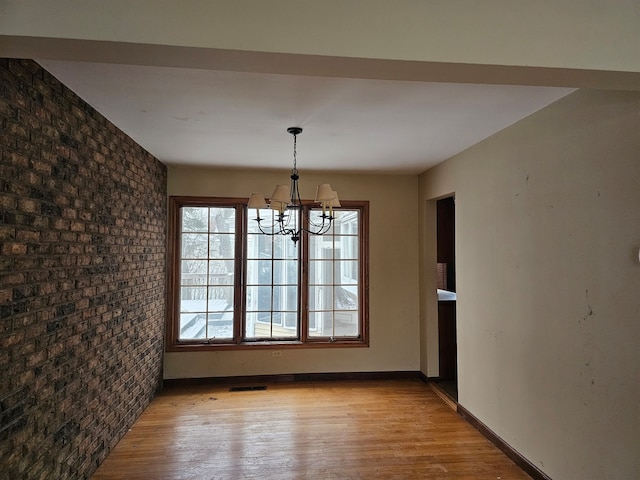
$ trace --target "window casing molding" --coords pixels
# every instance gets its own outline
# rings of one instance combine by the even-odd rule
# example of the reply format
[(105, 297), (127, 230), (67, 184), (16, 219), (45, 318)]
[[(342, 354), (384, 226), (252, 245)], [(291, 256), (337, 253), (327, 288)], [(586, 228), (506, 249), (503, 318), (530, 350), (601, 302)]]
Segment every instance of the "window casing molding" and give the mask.
[[(166, 351), (194, 351), (275, 348), (312, 348), (367, 347), (369, 343), (368, 293), (369, 288), (368, 273), (369, 201), (341, 201), (342, 207), (338, 211), (353, 212), (358, 218), (354, 241), (346, 242), (344, 250), (357, 250), (357, 262), (349, 258), (342, 262), (337, 284), (346, 283), (348, 289), (354, 290), (351, 301), (357, 301), (357, 335), (332, 335), (318, 330), (318, 318), (328, 318), (331, 314), (335, 332), (336, 315), (347, 315), (353, 312), (315, 307), (309, 293), (310, 263), (319, 263), (321, 259), (315, 258), (309, 247), (320, 238), (304, 234), (296, 248), (299, 256), (297, 278), (296, 316), (292, 317), (287, 311), (280, 322), (289, 328), (295, 320), (297, 331), (295, 337), (283, 338), (276, 335), (269, 338), (248, 338), (246, 330), (248, 313), (257, 314), (259, 309), (249, 312), (247, 306), (248, 291), (253, 288), (248, 280), (248, 262), (257, 260), (248, 258), (248, 238), (255, 212), (247, 210), (247, 198), (171, 196), (169, 200), (168, 299), (166, 334)], [(229, 338), (207, 338), (179, 339), (180, 324), (181, 278), (183, 237), (182, 226), (182, 212), (184, 207), (223, 208), (234, 208), (235, 218), (232, 228), (235, 232), (233, 243), (234, 256), (233, 285), (223, 287), (233, 291), (233, 313), (232, 332)], [(312, 202), (304, 201), (304, 207), (308, 210), (317, 208)], [(329, 253), (330, 248), (317, 243), (316, 248)], [(291, 242), (290, 237), (279, 237), (280, 241)], [(319, 285), (317, 289), (336, 287), (332, 285)], [(310, 302), (312, 309), (319, 310), (314, 315), (310, 315)], [(211, 282), (207, 269), (207, 285)], [(357, 275), (357, 281), (353, 283), (353, 275)], [(291, 302), (290, 293), (285, 301)], [(230, 312), (218, 312), (228, 316)], [(329, 261), (335, 265), (336, 258)], [(328, 241), (326, 234), (322, 242)]]

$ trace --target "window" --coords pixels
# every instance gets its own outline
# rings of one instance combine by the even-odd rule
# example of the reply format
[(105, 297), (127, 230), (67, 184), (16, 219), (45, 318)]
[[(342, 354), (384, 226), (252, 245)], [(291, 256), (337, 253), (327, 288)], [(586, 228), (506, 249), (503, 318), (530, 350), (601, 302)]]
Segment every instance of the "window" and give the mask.
[[(248, 211), (245, 199), (186, 197), (171, 197), (169, 202), (170, 254), (169, 308), (167, 331), (167, 350), (188, 350), (296, 346), (368, 346), (368, 263), (367, 258), (368, 202), (342, 202), (343, 206), (334, 211), (334, 224), (329, 232), (322, 236), (304, 235), (297, 245), (287, 236), (262, 234)], [(321, 210), (305, 204), (303, 217), (313, 220), (321, 214)], [(260, 211), (260, 218), (270, 218), (273, 212), (269, 209)]]

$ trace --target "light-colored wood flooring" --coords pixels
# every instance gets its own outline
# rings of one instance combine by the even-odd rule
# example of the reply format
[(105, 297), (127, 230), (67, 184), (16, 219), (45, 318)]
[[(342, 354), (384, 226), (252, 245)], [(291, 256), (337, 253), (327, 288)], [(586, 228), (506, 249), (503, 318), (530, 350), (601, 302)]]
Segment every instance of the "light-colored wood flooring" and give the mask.
[(492, 480), (525, 479), (531, 478), (448, 406), (426, 385), (418, 380), (302, 382), (267, 384), (267, 390), (230, 392), (228, 386), (199, 386), (167, 389), (155, 399), (92, 477), (93, 480), (246, 479), (408, 479), (419, 478)]

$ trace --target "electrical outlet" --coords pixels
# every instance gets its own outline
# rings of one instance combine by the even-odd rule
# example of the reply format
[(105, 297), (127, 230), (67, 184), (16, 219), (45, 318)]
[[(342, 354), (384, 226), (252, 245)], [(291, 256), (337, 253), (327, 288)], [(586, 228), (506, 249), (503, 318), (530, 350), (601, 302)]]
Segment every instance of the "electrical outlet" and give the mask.
[(272, 353), (272, 357), (280, 357), (282, 356), (282, 352), (280, 351), (273, 351)]

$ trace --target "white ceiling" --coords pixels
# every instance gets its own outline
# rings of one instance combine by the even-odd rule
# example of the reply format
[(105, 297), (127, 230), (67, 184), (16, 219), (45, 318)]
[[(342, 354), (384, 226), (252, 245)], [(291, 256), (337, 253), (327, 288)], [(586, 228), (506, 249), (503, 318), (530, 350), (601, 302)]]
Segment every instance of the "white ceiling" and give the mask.
[(285, 130), (291, 126), (303, 127), (304, 131), (298, 138), (298, 169), (382, 173), (420, 173), (473, 145), (573, 91), (567, 88), (460, 84), (290, 75), (63, 61), (39, 60), (40, 64), (165, 164), (245, 168), (290, 169), (292, 162), (292, 138)]

